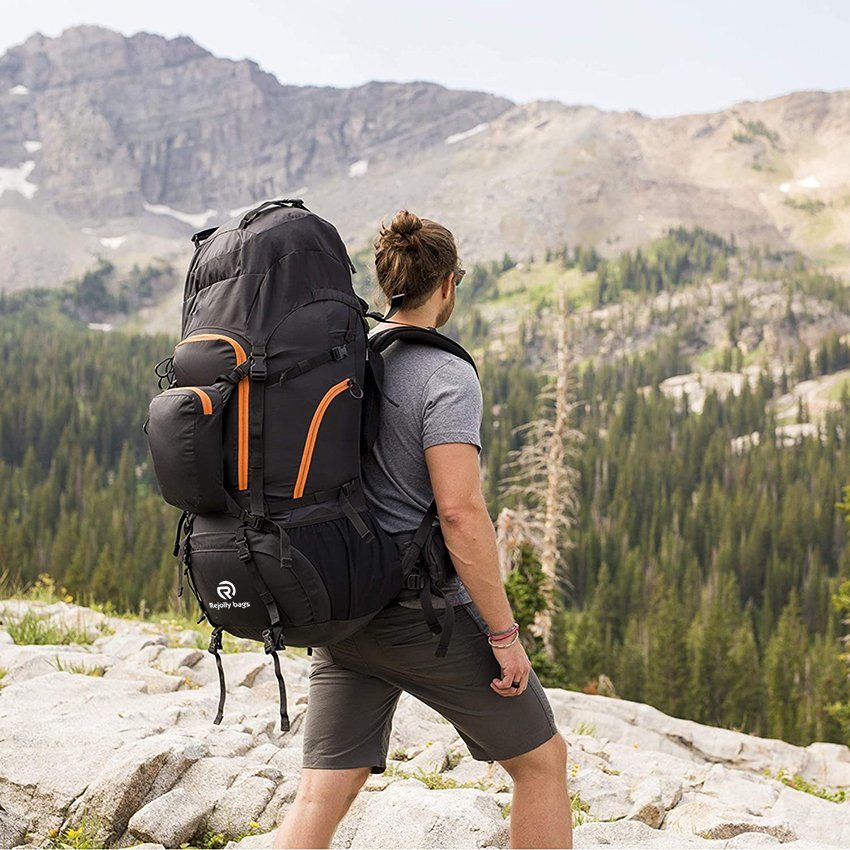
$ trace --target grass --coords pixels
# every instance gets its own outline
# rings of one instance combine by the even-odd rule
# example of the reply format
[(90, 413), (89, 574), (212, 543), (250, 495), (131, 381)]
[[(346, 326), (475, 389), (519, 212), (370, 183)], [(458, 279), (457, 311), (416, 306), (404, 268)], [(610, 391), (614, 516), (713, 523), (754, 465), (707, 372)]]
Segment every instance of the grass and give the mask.
[(572, 793), (570, 798), (573, 826), (576, 827), (592, 822), (596, 819), (589, 815), (589, 804), (585, 803), (577, 793)]
[(581, 721), (572, 728), (573, 734), (578, 735), (588, 736), (592, 737), (596, 735), (597, 729), (594, 723), (586, 721)]
[(198, 848), (201, 850), (219, 850), (227, 845), (231, 841), (238, 842), (247, 837), (259, 834), (261, 831), (261, 826), (257, 821), (251, 821), (247, 829), (237, 833), (221, 832), (217, 832), (210, 830), (206, 830), (196, 839), (195, 843), (190, 843), (182, 844), (180, 848)]
[(54, 622), (53, 618), (30, 610), (20, 617), (7, 619), (5, 626), (14, 642), (19, 645), (90, 645), (95, 638), (90, 630), (86, 628)]
[(59, 656), (56, 656), (54, 662), (50, 663), (57, 671), (94, 677), (102, 677), (106, 671), (106, 667), (99, 665), (90, 666), (83, 663), (67, 662), (63, 662)]
[(90, 850), (103, 846), (96, 840), (101, 825), (100, 820), (92, 818), (85, 813), (75, 827), (67, 827), (61, 830), (55, 829), (49, 832), (47, 847), (62, 850)]
[(388, 765), (385, 771), (385, 775), (392, 776), (403, 779), (417, 779), (430, 790), (439, 790), (463, 788), (473, 788), (484, 791), (490, 790), (483, 781), (465, 782), (461, 783), (437, 771), (425, 771), (420, 768), (413, 772), (406, 771), (395, 765)]
[(0, 689), (4, 688), (3, 681), (8, 674), (8, 671), (4, 668), (0, 668)]
[(784, 768), (774, 773), (766, 770), (765, 775), (781, 782), (791, 788), (834, 803), (843, 803), (850, 800), (850, 788), (840, 788), (832, 791), (816, 785), (797, 774), (789, 774)]

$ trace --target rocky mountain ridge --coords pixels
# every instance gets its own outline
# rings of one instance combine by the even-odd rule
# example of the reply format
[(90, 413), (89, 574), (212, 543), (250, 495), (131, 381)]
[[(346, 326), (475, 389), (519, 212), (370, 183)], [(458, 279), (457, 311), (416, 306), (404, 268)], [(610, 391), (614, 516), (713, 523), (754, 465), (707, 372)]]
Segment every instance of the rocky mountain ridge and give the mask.
[(56, 39), (37, 35), (0, 56), (0, 257), (10, 272), (0, 286), (6, 289), (55, 284), (91, 266), (99, 255), (124, 265), (160, 257), (183, 263), (191, 231), (225, 221), (233, 212), (271, 196), (303, 195), (309, 206), (336, 223), (354, 251), (368, 244), (382, 218), (404, 205), (445, 221), (457, 234), (466, 259), (521, 256), (569, 243), (595, 244), (609, 254), (643, 243), (673, 224), (695, 225), (773, 247), (796, 247), (845, 268), (850, 227), (850, 166), (843, 155), (850, 133), (850, 93), (802, 92), (759, 103), (744, 103), (715, 114), (662, 119), (550, 102), (517, 104), (485, 93), (451, 91), (433, 84), (372, 83), (349, 90), (283, 85), (252, 62), (218, 59), (186, 37), (170, 39), (142, 32), (128, 37), (104, 28), (72, 27)]
[[(297, 788), (310, 659), (294, 651), (282, 660), (290, 694), (291, 732), (277, 732), (276, 687), (268, 659), (251, 644), (233, 643), (224, 660), (230, 686), (225, 721), (219, 728), (211, 725), (218, 693), (215, 665), (202, 648), (203, 634), (176, 621), (155, 624), (104, 615), (66, 602), (0, 601), (0, 847), (41, 846), (180, 846), (188, 842), (214, 846), (267, 847)], [(780, 843), (803, 847), (838, 847), (850, 845), (850, 749), (830, 743), (800, 747), (673, 718), (642, 704), (547, 688), (559, 728), (570, 744), (570, 777), (578, 846), (717, 847), (765, 847)], [(506, 847), (510, 779), (499, 766), (473, 761), (451, 725), (413, 698), (403, 694), (396, 714), (387, 772), (371, 777), (337, 833), (334, 847)]]

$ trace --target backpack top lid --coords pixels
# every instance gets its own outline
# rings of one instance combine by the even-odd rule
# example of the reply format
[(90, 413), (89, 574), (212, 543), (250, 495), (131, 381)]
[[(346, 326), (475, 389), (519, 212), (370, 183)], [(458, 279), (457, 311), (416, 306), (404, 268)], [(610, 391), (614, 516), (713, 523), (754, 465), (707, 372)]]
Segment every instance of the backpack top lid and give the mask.
[[(354, 297), (351, 276), (354, 268), (338, 232), (333, 225), (307, 209), (300, 200), (266, 201), (240, 216), (234, 217), (218, 227), (197, 232), (192, 238), (197, 248), (188, 269), (184, 290), (184, 332), (189, 309), (193, 310), (198, 294), (221, 282), (238, 283), (255, 296), (259, 289), (271, 282), (275, 290), (275, 299), (291, 305), (320, 289), (332, 289)], [(245, 312), (250, 312), (251, 302), (247, 302)]]

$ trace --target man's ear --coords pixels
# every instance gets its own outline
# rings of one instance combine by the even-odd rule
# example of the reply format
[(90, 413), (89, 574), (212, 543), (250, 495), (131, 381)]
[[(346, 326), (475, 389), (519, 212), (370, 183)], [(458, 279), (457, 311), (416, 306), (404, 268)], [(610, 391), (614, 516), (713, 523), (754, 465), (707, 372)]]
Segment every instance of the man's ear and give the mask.
[(451, 291), (452, 279), (455, 272), (450, 272), (446, 278), (443, 282), (441, 288), (441, 293), (444, 299), (447, 299), (450, 295)]

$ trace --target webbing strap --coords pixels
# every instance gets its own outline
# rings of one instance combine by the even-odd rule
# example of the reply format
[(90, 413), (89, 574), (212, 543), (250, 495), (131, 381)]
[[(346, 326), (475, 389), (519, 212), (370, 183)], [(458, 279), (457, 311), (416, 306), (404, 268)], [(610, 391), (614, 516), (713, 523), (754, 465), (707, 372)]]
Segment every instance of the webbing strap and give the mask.
[(344, 514), (352, 524), (364, 542), (371, 543), (374, 539), (374, 535), (358, 512), (355, 510), (348, 497), (349, 485), (345, 484), (339, 489), (339, 500), (341, 508)]
[(254, 585), (255, 590), (266, 608), (269, 618), (271, 629), (280, 630), (281, 626), (280, 613), (273, 595), (270, 591), (257, 566), (249, 547), (245, 527), (240, 527), (236, 533), (237, 554), (239, 558), (245, 565)]
[(405, 578), (410, 574), (420, 557), (434, 521), (437, 515), (437, 507), (436, 500), (432, 499), (404, 554), (402, 561), (402, 573)]
[(277, 651), (276, 650), (271, 652), (274, 668), (275, 676), (278, 684), (280, 704), (280, 715), (281, 731), (286, 732), (290, 730), (290, 722), (287, 710), (287, 700), (286, 689), (284, 680)]
[[(435, 651), (435, 656), (444, 658), (453, 632), (455, 617), (454, 607), (448, 601), (440, 588), (428, 581), (421, 588), (419, 598), (425, 620), (432, 634), (440, 634), (441, 636)], [(445, 614), (444, 623), (440, 626), (431, 597), (432, 593), (442, 598), (445, 604), (444, 608)]]
[(262, 517), (266, 515), (264, 499), (264, 442), (263, 438), (265, 383), (267, 376), (265, 344), (254, 344), (252, 348), (250, 373), (251, 389), (250, 399), (249, 448), (249, 471), (250, 511), (254, 516)]
[(282, 385), (287, 381), (304, 374), (326, 363), (341, 360), (348, 355), (347, 344), (332, 347), (327, 351), (313, 357), (302, 360), (278, 373), (272, 373), (269, 377), (269, 384)]
[(215, 657), (218, 673), (220, 692), (216, 717), (213, 721), (214, 725), (218, 725), (222, 722), (226, 696), (226, 688), (225, 679), (222, 661), (220, 653), (222, 645), (221, 627), (216, 627), (212, 632), (210, 641), (209, 650)]

